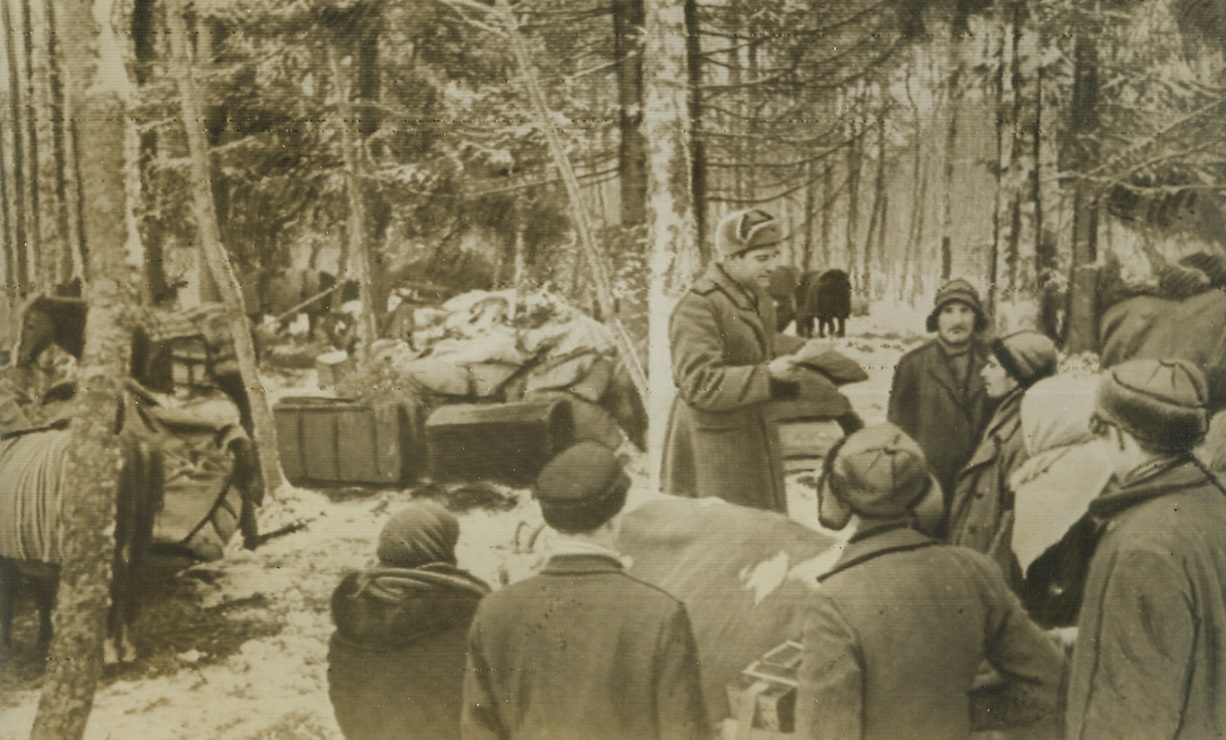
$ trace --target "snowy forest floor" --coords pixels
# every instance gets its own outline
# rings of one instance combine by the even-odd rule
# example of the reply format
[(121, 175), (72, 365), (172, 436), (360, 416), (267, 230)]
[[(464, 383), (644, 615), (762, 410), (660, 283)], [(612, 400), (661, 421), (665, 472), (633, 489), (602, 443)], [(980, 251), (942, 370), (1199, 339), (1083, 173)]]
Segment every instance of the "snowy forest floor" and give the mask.
[[(330, 594), (344, 572), (373, 563), (375, 538), (390, 514), (411, 499), (415, 491), (358, 488), (319, 490), (285, 487), (266, 503), (260, 515), (262, 532), (295, 522), (306, 523), (301, 530), (272, 540), (253, 552), (241, 550), (235, 537), (223, 560), (195, 565), (163, 559), (153, 565), (143, 585), (145, 599), (133, 638), (140, 657), (134, 663), (107, 666), (96, 696), (86, 738), (340, 738), (327, 694), (327, 643), (332, 630), (329, 612)], [(516, 552), (515, 539), (520, 522), (537, 523), (541, 517), (526, 489), (471, 506), (462, 513), (458, 563), (492, 585), (522, 579), (544, 563), (547, 542), (534, 553)], [(875, 307), (872, 316), (851, 318), (846, 339), (834, 340), (835, 348), (862, 364), (870, 379), (842, 388), (866, 423), (883, 422), (893, 368), (901, 354), (922, 339), (923, 315), (909, 308)], [(38, 701), (44, 657), (34, 648), (38, 620), (31, 600), (18, 603), (13, 652), (0, 670), (0, 740), (28, 737)], [(812, 476), (802, 469), (787, 476), (792, 518), (818, 529)], [(316, 388), (315, 371), (267, 377), (270, 400)], [(651, 495), (646, 454), (630, 461), (636, 498)], [(794, 431), (793, 442), (838, 433), (817, 428)]]

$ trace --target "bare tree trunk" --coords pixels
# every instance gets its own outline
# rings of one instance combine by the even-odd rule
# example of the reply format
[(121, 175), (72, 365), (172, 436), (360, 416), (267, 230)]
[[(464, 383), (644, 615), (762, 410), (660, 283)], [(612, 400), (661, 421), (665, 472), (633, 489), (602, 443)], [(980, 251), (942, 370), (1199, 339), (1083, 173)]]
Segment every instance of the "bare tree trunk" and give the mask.
[(3, 262), (4, 268), (3, 291), (8, 315), (12, 324), (7, 336), (16, 337), (17, 322), (16, 311), (18, 294), (16, 276), (16, 245), (15, 226), (11, 208), (9, 180), (10, 178), (5, 155), (5, 133), (0, 120), (0, 214), (3, 220), (3, 239), (4, 245)]
[(680, 266), (698, 254), (697, 212), (702, 204), (696, 200), (692, 182), (694, 172), (686, 158), (691, 154), (685, 81), (692, 79), (688, 65), (696, 61), (682, 42), (689, 26), (691, 0), (647, 0), (644, 78), (645, 132), (649, 150), (648, 223), (650, 254), (649, 311), (649, 354), (651, 391), (648, 397), (650, 470), (657, 485), (670, 399), (673, 395), (668, 328), (675, 291), (672, 282), (678, 276), (690, 277)]
[[(705, 139), (703, 134), (705, 122), (702, 96), (703, 74), (701, 39), (697, 0), (684, 0), (683, 7), (684, 18), (685, 60), (684, 72), (688, 81), (687, 116), (679, 122), (682, 126), (687, 123), (690, 162), (689, 191), (693, 203), (688, 205), (694, 222), (694, 244), (699, 260), (704, 264), (711, 256), (706, 240), (707, 206), (707, 176)], [(682, 77), (669, 84), (677, 84)]]
[(129, 335), (119, 318), (133, 306), (133, 294), (122, 252), (126, 240), (124, 190), (114, 186), (114, 173), (123, 170), (126, 80), (98, 74), (100, 68), (123, 69), (104, 65), (103, 57), (117, 58), (121, 53), (110, 30), (101, 27), (92, 19), (111, 15), (79, 0), (62, 0), (60, 17), (75, 18), (65, 29), (65, 65), (70, 83), (68, 94), (75, 110), (92, 123), (83, 130), (84, 145), (92, 154), (83, 172), (82, 188), (89, 194), (82, 230), (93, 244), (84, 295), (91, 308), (79, 371), (80, 391), (74, 402), (73, 441), (68, 453), (67, 476), (73, 482), (63, 494), (63, 558), (54, 629), (40, 701), (30, 736), (35, 740), (61, 740), (83, 737), (101, 668), (112, 551), (119, 447), (112, 427), (122, 378), (126, 376)]
[(55, 214), (60, 235), (58, 265), (58, 278), (62, 283), (83, 272), (83, 266), (77, 247), (80, 242), (80, 227), (73, 198), (75, 192), (69, 188), (69, 182), (74, 178), (70, 167), (66, 136), (67, 107), (64, 94), (60, 58), (62, 51), (59, 45), (54, 3), (48, 0), (44, 4), (48, 80), (54, 171)]
[(947, 122), (943, 154), (944, 160), (944, 171), (941, 210), (940, 275), (941, 283), (950, 279), (952, 272), (953, 203), (955, 184), (955, 164), (954, 159), (957, 149), (958, 117), (962, 93), (961, 89), (963, 69), (961, 49), (964, 42), (959, 29), (955, 27), (953, 35), (949, 42), (949, 64), (950, 68), (947, 86)]
[(802, 249), (802, 256), (798, 268), (802, 273), (811, 269), (815, 244), (814, 221), (817, 209), (817, 186), (815, 174), (817, 163), (811, 162), (804, 167), (806, 182), (804, 190), (804, 206), (803, 211), (804, 227)]
[(874, 241), (879, 239), (878, 231), (884, 231), (884, 208), (886, 201), (885, 172), (886, 130), (884, 111), (879, 111), (877, 119), (878, 138), (877, 145), (877, 165), (874, 183), (874, 190), (869, 222), (864, 242), (863, 255), (863, 292), (867, 295), (872, 295), (873, 276), (873, 252), (872, 248)]
[(28, 231), (29, 195), (27, 180), (30, 174), (26, 171), (24, 140), (20, 101), (21, 96), (20, 73), (17, 55), (18, 42), (8, 1), (4, 0), (0, 5), (0, 21), (3, 25), (9, 81), (8, 96), (12, 142), (13, 178), (12, 182), (14, 210), (16, 263), (12, 281), (17, 287), (19, 296), (25, 296), (30, 289), (31, 280), (29, 252), (31, 244)]
[(858, 291), (862, 291), (862, 285), (857, 252), (856, 239), (859, 226), (859, 189), (861, 173), (861, 152), (860, 123), (858, 119), (860, 112), (857, 104), (853, 104), (848, 125), (848, 143), (846, 156), (847, 178), (847, 216), (845, 238), (846, 259), (853, 287)]
[(20, 0), (22, 18), (25, 79), (25, 107), (29, 170), (30, 176), (28, 180), (30, 209), (29, 236), (31, 240), (31, 273), (37, 286), (50, 286), (54, 281), (54, 272), (47, 269), (42, 252), (43, 237), (41, 215), (41, 161), (39, 152), (38, 99), (36, 81), (36, 65), (33, 41), (34, 35), (30, 10), (30, 0)]
[[(1097, 298), (1091, 294), (1094, 281), (1087, 277), (1090, 266), (1097, 261), (1098, 202), (1093, 186), (1080, 177), (1074, 182), (1072, 276), (1065, 342), (1065, 348), (1072, 353), (1097, 350)], [(1091, 134), (1097, 126), (1098, 60), (1096, 41), (1092, 31), (1078, 22), (1074, 44), (1074, 83), (1068, 130), (1070, 139), (1067, 143), (1068, 168), (1081, 173), (1096, 165), (1098, 153)]]
[(833, 229), (833, 211), (835, 195), (833, 167), (832, 163), (823, 163), (821, 194), (820, 242), (822, 261), (822, 269), (829, 269), (832, 265), (832, 254), (831, 249)]
[(620, 135), (618, 158), (620, 197), (620, 222), (625, 227), (641, 226), (646, 222), (647, 156), (643, 132), (642, 45), (641, 32), (644, 22), (644, 0), (612, 0), (612, 13), (619, 108), (618, 128)]
[(378, 312), (373, 281), (374, 270), (367, 242), (367, 204), (364, 196), (365, 158), (351, 124), (355, 120), (350, 95), (350, 87), (343, 75), (338, 52), (334, 46), (329, 46), (329, 55), (336, 95), (336, 124), (340, 131), (349, 209), (347, 235), (350, 263), (355, 269), (362, 305), (358, 328), (359, 340), (359, 356), (368, 358), (370, 345), (378, 338)]
[(208, 147), (200, 106), (197, 99), (187, 47), (183, 0), (171, 0), (166, 5), (165, 14), (171, 47), (171, 64), (182, 108), (182, 118), (189, 146), (193, 208), (204, 255), (225, 309), (239, 367), (249, 397), (255, 436), (266, 486), (276, 492), (284, 483), (278, 453), (275, 424), (258, 371), (258, 366), (240, 286), (221, 239), (215, 211), (208, 159)]
[[(988, 315), (997, 319), (997, 302), (999, 294), (1000, 272), (999, 265), (1007, 219), (1007, 212), (1011, 203), (1011, 193), (1007, 179), (1010, 169), (1009, 157), (1012, 140), (1009, 130), (1010, 122), (1006, 112), (1006, 100), (1007, 36), (1002, 29), (998, 28), (1000, 38), (993, 61), (993, 106), (995, 122), (995, 197), (992, 218), (992, 240), (989, 247), (988, 264), (986, 274), (987, 284), (986, 307)], [(986, 43), (991, 46), (993, 40), (990, 35)], [(992, 57), (990, 52), (984, 56)]]

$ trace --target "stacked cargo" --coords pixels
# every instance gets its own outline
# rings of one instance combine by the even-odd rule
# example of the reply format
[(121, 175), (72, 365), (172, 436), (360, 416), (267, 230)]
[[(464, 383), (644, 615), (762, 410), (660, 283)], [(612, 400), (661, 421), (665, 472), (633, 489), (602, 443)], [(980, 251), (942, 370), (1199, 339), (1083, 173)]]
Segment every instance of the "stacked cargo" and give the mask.
[(439, 480), (486, 479), (515, 484), (527, 483), (547, 458), (576, 441), (590, 439), (614, 448), (628, 440), (642, 448), (647, 421), (640, 397), (617, 355), (608, 329), (548, 292), (476, 291), (456, 297), (438, 307), (417, 308), (411, 336), (376, 341), (365, 364), (351, 369), (341, 357), (320, 358), (321, 380), (338, 398), (288, 399), (276, 408), (287, 477), (294, 483), (391, 485), (429, 477)]

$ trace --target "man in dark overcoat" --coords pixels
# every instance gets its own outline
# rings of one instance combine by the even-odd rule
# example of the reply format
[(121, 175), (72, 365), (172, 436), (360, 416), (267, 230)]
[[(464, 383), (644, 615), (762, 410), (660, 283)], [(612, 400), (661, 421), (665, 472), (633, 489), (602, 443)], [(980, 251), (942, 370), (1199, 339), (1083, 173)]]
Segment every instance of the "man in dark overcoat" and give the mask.
[[(895, 371), (888, 404), (887, 418), (919, 443), (942, 490), (947, 518), (958, 473), (970, 458), (993, 411), (993, 404), (986, 393), (981, 375), (990, 351), (980, 337), (989, 327), (976, 289), (965, 280), (955, 279), (942, 286), (936, 294), (934, 308), (927, 320), (926, 329), (938, 336), (902, 356)], [(936, 532), (943, 539), (948, 529), (946, 522)]]
[[(821, 576), (805, 612), (797, 710), (797, 740), (835, 739), (966, 738), (974, 731), (1045, 722), (1054, 732), (1064, 658), (1061, 649), (1031, 621), (991, 560), (969, 549), (941, 544), (924, 532), (941, 517), (941, 498), (918, 445), (894, 425), (884, 424), (863, 429), (846, 438), (828, 454), (819, 486), (819, 519), (827, 528), (843, 529), (855, 513), (860, 522), (838, 561)], [(985, 659), (1003, 679), (1000, 683), (976, 684)]]
[(1022, 574), (1012, 547), (1014, 500), (1008, 479), (1028, 458), (1021, 428), (1021, 401), (1031, 385), (1055, 373), (1058, 361), (1056, 346), (1049, 337), (1034, 331), (1021, 331), (993, 341), (991, 347), (992, 354), (980, 374), (988, 396), (997, 401), (998, 405), (975, 451), (956, 479), (950, 514), (950, 543), (978, 550), (997, 562), (1011, 587), (1020, 586)]
[(671, 364), (677, 396), (671, 412), (663, 456), (661, 487), (667, 493), (696, 497), (715, 496), (737, 504), (782, 512), (787, 512), (781, 445), (776, 427), (764, 414), (770, 400), (796, 397), (798, 385), (783, 378), (792, 365), (790, 354), (776, 358), (773, 341), (775, 323), (773, 303), (764, 293), (779, 255), (780, 225), (771, 215), (756, 209), (732, 213), (720, 222), (715, 236), (718, 258), (678, 303), (670, 320)]
[(1182, 360), (1132, 360), (1107, 370), (1099, 384), (1093, 424), (1117, 472), (1103, 493), (1090, 504), (1089, 513), (1100, 525), (1100, 537), (1088, 571), (1070, 672), (1064, 737), (1075, 739), (1140, 737), (1185, 738), (1222, 737), (1226, 731), (1226, 512), (1226, 487), (1190, 452), (1206, 434), (1209, 393), (1200, 369)]
[(463, 738), (583, 738), (587, 740), (686, 739), (710, 737), (702, 693), (696, 643), (684, 604), (665, 592), (626, 574), (614, 545), (630, 481), (613, 454), (599, 444), (583, 441), (560, 454), (540, 472), (535, 490), (546, 522), (558, 535), (551, 558), (540, 574), (504, 588), (483, 600), (470, 630), (468, 666), (464, 679)]

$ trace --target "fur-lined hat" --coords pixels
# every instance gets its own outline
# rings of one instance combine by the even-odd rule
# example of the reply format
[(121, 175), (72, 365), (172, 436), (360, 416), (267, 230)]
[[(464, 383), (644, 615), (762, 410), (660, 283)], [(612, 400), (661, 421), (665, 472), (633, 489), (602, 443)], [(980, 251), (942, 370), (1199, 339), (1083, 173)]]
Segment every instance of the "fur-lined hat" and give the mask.
[(1203, 373), (1192, 363), (1182, 360), (1139, 359), (1122, 363), (1106, 371), (1099, 385), (1096, 400), (1095, 415), (1101, 420), (1119, 427), (1144, 445), (1161, 451), (1176, 452), (1190, 450), (1202, 440), (1208, 429), (1208, 387)]
[(893, 424), (885, 423), (864, 428), (847, 437), (828, 453), (819, 487), (819, 512), (823, 525), (836, 529), (844, 527), (851, 513), (870, 518), (891, 518), (909, 514), (934, 493), (937, 501), (941, 500), (940, 488), (930, 471), (923, 451), (913, 439)]
[(754, 249), (776, 246), (783, 239), (779, 223), (771, 214), (759, 209), (749, 209), (733, 212), (725, 216), (719, 223), (716, 230), (715, 243), (717, 253), (721, 259), (726, 259)]

